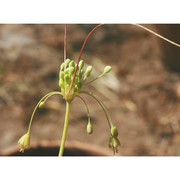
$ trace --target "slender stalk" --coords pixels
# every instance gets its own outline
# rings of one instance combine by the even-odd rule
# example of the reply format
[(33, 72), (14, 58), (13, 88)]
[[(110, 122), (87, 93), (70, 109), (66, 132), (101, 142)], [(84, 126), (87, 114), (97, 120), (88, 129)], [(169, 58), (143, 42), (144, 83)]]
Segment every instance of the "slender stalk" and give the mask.
[(66, 101), (66, 110), (65, 119), (63, 132), (61, 142), (59, 153), (59, 156), (63, 156), (63, 152), (64, 152), (65, 145), (67, 134), (68, 127), (70, 115), (70, 110), (71, 102)]
[(89, 118), (90, 116), (90, 114), (89, 109), (86, 102), (85, 101), (81, 96), (77, 95), (77, 97), (78, 97), (82, 100), (86, 107), (88, 115)]
[(106, 74), (104, 73), (101, 74), (94, 79), (84, 84), (86, 85), (91, 83), (95, 81), (104, 75)]
[(98, 28), (104, 24), (100, 24), (96, 26), (95, 26), (86, 37), (86, 39), (85, 39), (80, 51), (79, 56), (77, 60), (77, 64), (74, 74), (73, 78), (71, 82), (68, 94), (69, 94), (73, 87), (76, 76), (78, 70), (78, 66), (83, 52), (85, 46), (91, 34)]
[(96, 100), (102, 108), (105, 114), (106, 118), (108, 122), (108, 124), (110, 128), (110, 130), (113, 125), (112, 120), (111, 122), (111, 118), (107, 110), (107, 108), (103, 102), (95, 95), (90, 92), (84, 91), (79, 92), (85, 94), (86, 94), (90, 96)]
[(42, 97), (38, 103), (37, 104), (33, 111), (33, 112), (31, 116), (29, 125), (28, 130), (28, 132), (29, 134), (31, 129), (33, 118), (37, 109), (38, 108), (40, 103), (43, 101), (45, 102), (47, 99), (53, 95), (58, 95), (56, 94), (61, 95), (62, 95), (62, 93), (57, 91), (58, 92), (54, 91), (55, 92), (51, 92)]

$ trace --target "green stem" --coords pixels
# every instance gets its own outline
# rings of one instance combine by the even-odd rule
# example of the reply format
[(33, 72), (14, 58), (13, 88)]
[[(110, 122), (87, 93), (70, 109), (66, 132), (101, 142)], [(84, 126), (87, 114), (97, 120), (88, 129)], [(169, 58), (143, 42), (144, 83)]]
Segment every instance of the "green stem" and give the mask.
[(99, 76), (92, 80), (84, 84), (86, 85), (91, 83), (95, 81), (104, 75), (106, 74), (104, 73), (100, 74)]
[(90, 114), (89, 109), (86, 102), (85, 101), (81, 96), (77, 95), (77, 97), (78, 97), (82, 100), (86, 107), (89, 119), (88, 117), (89, 120), (90, 118)]
[(40, 103), (43, 101), (45, 102), (47, 99), (53, 95), (57, 94), (62, 95), (62, 93), (60, 92), (53, 91), (55, 92), (51, 92), (42, 97), (38, 103), (37, 104), (33, 111), (32, 115), (31, 116), (29, 125), (28, 130), (28, 132), (29, 134), (31, 129), (33, 118), (37, 109), (38, 108)]
[(67, 101), (66, 102), (66, 110), (65, 119), (63, 132), (61, 142), (59, 153), (59, 156), (63, 156), (63, 152), (64, 152), (65, 145), (67, 134), (68, 127), (70, 115), (70, 110), (71, 102)]
[(107, 110), (107, 107), (105, 105), (97, 96), (90, 92), (84, 91), (79, 92), (85, 94), (89, 95), (97, 101), (102, 108), (105, 114), (106, 118), (108, 122), (108, 124), (110, 128), (110, 130), (113, 125), (112, 120), (111, 122), (111, 118)]

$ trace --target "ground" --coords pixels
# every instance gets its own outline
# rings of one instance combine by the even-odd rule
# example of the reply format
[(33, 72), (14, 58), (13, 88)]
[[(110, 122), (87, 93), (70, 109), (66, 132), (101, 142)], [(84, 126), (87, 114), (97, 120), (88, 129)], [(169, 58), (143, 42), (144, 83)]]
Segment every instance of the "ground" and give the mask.
[[(153, 35), (138, 27), (131, 25), (109, 25), (101, 26), (91, 37), (85, 47), (82, 58), (86, 63), (94, 65), (93, 75), (100, 73), (106, 65), (111, 65), (113, 69), (111, 73), (106, 76), (87, 86), (86, 89), (99, 96), (107, 106), (112, 118), (112, 120), (119, 130), (119, 136), (121, 143), (119, 150), (119, 155), (148, 155), (180, 155), (180, 116), (179, 111), (180, 107), (179, 103), (180, 99), (180, 78), (178, 72), (171, 71), (165, 66), (159, 51), (160, 46)], [(30, 116), (36, 104), (41, 97), (50, 91), (59, 90), (58, 81), (59, 67), (63, 60), (63, 53), (64, 25), (0, 25), (0, 138), (0, 154), (12, 147), (17, 146), (17, 142), (20, 136), (26, 132), (28, 125)], [(84, 142), (100, 146), (108, 149), (109, 133), (108, 125), (102, 110), (98, 104), (89, 97), (83, 95), (89, 105), (94, 131), (93, 135), (87, 135), (86, 130), (87, 116), (85, 107), (79, 99), (75, 99), (73, 103), (69, 129), (68, 130), (68, 141), (74, 141)], [(33, 122), (31, 138), (31, 142), (39, 142), (43, 140), (60, 140), (62, 132), (65, 110), (65, 102), (61, 97), (55, 96), (47, 102), (44, 109), (38, 111)], [(78, 25), (72, 24), (67, 26), (67, 57), (71, 59), (77, 59), (80, 49), (85, 38), (94, 25)], [(154, 25), (145, 25), (150, 28), (155, 29)]]

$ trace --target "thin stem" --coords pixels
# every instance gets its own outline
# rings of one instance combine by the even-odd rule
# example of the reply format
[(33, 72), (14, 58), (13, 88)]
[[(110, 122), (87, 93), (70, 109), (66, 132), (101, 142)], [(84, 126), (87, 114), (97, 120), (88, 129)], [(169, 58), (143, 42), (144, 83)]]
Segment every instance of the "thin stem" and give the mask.
[(77, 97), (78, 97), (82, 100), (86, 107), (88, 115), (89, 118), (90, 116), (90, 114), (89, 109), (86, 102), (85, 101), (81, 96), (77, 95)]
[(101, 74), (94, 79), (84, 84), (86, 85), (91, 83), (95, 81), (104, 75), (106, 74), (104, 73)]
[(59, 152), (59, 156), (63, 156), (63, 152), (64, 152), (65, 145), (67, 134), (68, 127), (70, 115), (70, 108), (71, 102), (66, 101), (66, 110), (65, 119), (63, 132), (62, 137), (60, 148)]
[(65, 23), (64, 32), (64, 62), (66, 60), (66, 56), (67, 48), (67, 40), (66, 39), (67, 35), (67, 31), (66, 28), (67, 30), (66, 25)]
[(100, 24), (96, 26), (95, 26), (86, 37), (86, 38), (82, 46), (79, 56), (77, 60), (77, 64), (74, 74), (73, 78), (71, 82), (68, 94), (69, 94), (72, 89), (72, 87), (73, 87), (76, 76), (78, 70), (78, 66), (82, 55), (82, 53), (87, 42), (91, 34), (98, 28), (104, 24)]
[(38, 108), (40, 103), (43, 101), (45, 102), (47, 99), (53, 95), (57, 94), (62, 95), (62, 93), (57, 91), (58, 92), (55, 91), (53, 92), (51, 92), (42, 97), (38, 103), (37, 104), (33, 111), (32, 115), (31, 116), (29, 126), (28, 128), (28, 132), (29, 134), (31, 129), (33, 118), (37, 109)]
[(131, 24), (134, 25), (143, 29), (149, 32), (162, 39), (178, 47), (180, 47), (180, 44), (174, 42), (168, 39), (163, 36), (162, 36), (159, 34), (141, 25), (137, 24)]
[(89, 95), (92, 97), (99, 103), (103, 110), (107, 119), (109, 127), (111, 128), (113, 125), (112, 120), (111, 122), (111, 118), (107, 110), (107, 108), (103, 102), (96, 96), (90, 92), (85, 91), (81, 91), (83, 92), (79, 92), (81, 93)]

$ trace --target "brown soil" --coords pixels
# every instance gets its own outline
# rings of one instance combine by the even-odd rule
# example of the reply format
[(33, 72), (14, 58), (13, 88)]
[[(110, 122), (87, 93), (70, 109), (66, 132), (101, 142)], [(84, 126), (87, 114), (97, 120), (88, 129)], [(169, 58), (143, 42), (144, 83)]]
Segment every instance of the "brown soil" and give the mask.
[[(164, 65), (159, 53), (156, 38), (147, 32), (137, 27), (130, 25), (104, 25), (97, 30), (91, 37), (86, 46), (83, 54), (83, 58), (89, 64), (93, 64), (94, 68), (94, 74), (98, 73), (104, 66), (108, 64), (112, 66), (114, 70), (106, 77), (101, 79), (85, 88), (99, 96), (106, 104), (112, 117), (114, 124), (118, 127), (121, 144), (119, 151), (119, 155), (180, 155), (180, 92), (180, 78), (178, 72), (169, 71)], [(0, 154), (10, 147), (17, 146), (17, 142), (20, 136), (26, 132), (28, 125), (30, 116), (36, 104), (41, 97), (50, 91), (59, 90), (58, 85), (58, 79), (59, 67), (63, 60), (63, 25), (1, 25), (0, 28)], [(83, 95), (89, 106), (94, 128), (94, 132), (91, 136), (86, 133), (86, 126), (87, 120), (86, 109), (79, 99), (74, 100), (72, 107), (72, 111), (68, 135), (68, 141), (74, 140), (93, 144), (108, 148), (109, 134), (108, 124), (102, 111), (99, 105), (89, 97)], [(32, 127), (31, 142), (39, 142), (42, 140), (57, 140), (61, 138), (65, 111), (65, 103), (61, 97), (56, 96), (49, 99), (44, 109), (37, 112)], [(67, 25), (67, 57), (76, 60), (84, 39), (94, 25), (72, 25)], [(154, 28), (153, 24), (148, 26)]]

